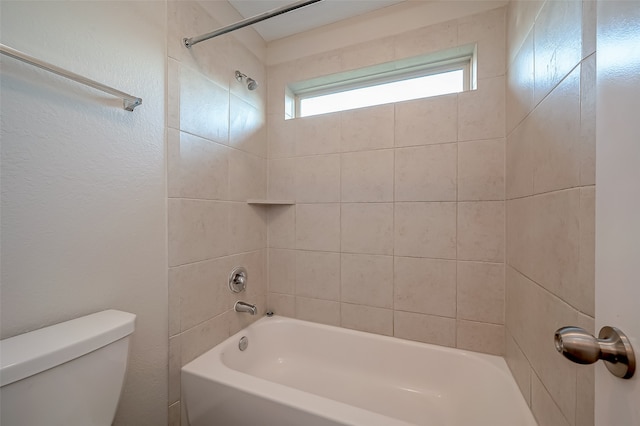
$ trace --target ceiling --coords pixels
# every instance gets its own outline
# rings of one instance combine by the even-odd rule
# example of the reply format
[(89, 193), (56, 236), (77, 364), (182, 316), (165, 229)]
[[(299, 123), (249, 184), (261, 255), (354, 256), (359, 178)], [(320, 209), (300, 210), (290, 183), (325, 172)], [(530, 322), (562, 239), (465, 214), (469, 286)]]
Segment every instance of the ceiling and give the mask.
[[(282, 38), (345, 19), (370, 12), (374, 10), (382, 8), (405, 1), (406, 0), (324, 0), (284, 14), (274, 17), (256, 24), (252, 26), (262, 37), (267, 42)], [(245, 19), (270, 10), (294, 3), (297, 0), (228, 0), (231, 4)]]

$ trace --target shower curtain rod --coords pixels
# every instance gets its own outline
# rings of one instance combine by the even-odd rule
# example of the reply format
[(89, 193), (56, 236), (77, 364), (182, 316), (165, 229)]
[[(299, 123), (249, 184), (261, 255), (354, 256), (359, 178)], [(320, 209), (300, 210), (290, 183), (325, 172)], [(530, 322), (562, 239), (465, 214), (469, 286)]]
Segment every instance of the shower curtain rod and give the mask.
[(142, 99), (105, 85), (46, 62), (35, 58), (17, 50), (0, 43), (0, 53), (18, 60), (61, 76), (120, 98), (123, 100), (123, 108), (128, 111), (134, 111), (134, 108), (142, 104)]
[(197, 37), (185, 38), (183, 40), (184, 45), (188, 48), (202, 41), (240, 29), (271, 18), (306, 6), (323, 0), (302, 0), (300, 1), (271, 10), (224, 27), (214, 31)]

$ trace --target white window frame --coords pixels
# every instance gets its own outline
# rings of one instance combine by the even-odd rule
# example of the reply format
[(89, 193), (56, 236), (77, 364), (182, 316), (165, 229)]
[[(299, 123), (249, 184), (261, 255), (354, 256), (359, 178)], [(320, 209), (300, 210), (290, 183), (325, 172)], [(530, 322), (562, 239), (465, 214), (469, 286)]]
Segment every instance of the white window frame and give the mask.
[(406, 80), (460, 70), (463, 70), (463, 91), (474, 90), (476, 85), (475, 83), (476, 51), (475, 45), (464, 46), (433, 54), (386, 63), (351, 71), (321, 77), (288, 85), (285, 94), (285, 119), (296, 118), (301, 118), (301, 101), (305, 99), (383, 84)]

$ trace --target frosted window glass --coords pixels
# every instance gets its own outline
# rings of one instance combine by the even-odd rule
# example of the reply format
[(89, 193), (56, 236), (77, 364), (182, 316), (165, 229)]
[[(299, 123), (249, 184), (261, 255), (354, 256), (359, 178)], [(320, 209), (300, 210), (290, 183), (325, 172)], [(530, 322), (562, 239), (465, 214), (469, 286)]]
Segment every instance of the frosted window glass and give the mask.
[(464, 91), (464, 70), (456, 70), (447, 72), (399, 81), (350, 90), (313, 97), (300, 99), (300, 116), (302, 117), (389, 103), (460, 92)]

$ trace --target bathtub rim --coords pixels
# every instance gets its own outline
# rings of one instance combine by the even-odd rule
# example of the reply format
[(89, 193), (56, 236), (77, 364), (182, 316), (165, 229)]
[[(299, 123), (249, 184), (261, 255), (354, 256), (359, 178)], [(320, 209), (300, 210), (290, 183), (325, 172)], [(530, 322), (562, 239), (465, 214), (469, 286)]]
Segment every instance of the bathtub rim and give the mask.
[[(248, 328), (254, 330), (270, 320), (284, 320), (283, 322), (293, 321), (307, 325), (324, 325), (301, 320), (273, 315), (272, 317), (265, 316), (231, 336), (187, 364), (181, 368), (181, 377), (183, 402), (188, 414), (188, 399), (184, 384), (186, 374), (197, 378), (215, 382), (233, 388), (238, 388), (251, 395), (282, 405), (318, 416), (346, 426), (356, 426), (364, 424), (376, 425), (393, 424), (393, 426), (416, 426), (410, 423), (315, 394), (261, 378), (229, 367), (222, 361), (222, 353), (229, 345), (233, 345), (246, 333)], [(330, 330), (341, 327), (326, 326)]]
[(520, 405), (531, 413), (530, 408), (519, 390), (504, 358), (500, 356), (388, 336), (281, 316), (275, 315), (270, 317), (264, 316), (245, 328), (230, 336), (181, 368), (182, 398), (188, 413), (188, 397), (185, 384), (186, 376), (190, 375), (202, 380), (208, 380), (231, 388), (240, 389), (244, 392), (269, 401), (309, 413), (345, 425), (379, 425), (392, 424), (396, 426), (415, 426), (415, 424), (305, 391), (259, 377), (233, 368), (227, 365), (222, 358), (225, 349), (237, 350), (237, 343), (242, 336), (248, 333), (255, 333), (262, 328), (276, 323), (298, 325), (370, 339), (392, 344), (432, 350), (472, 359), (490, 367), (494, 372), (507, 378), (517, 394), (516, 398), (523, 400)]

